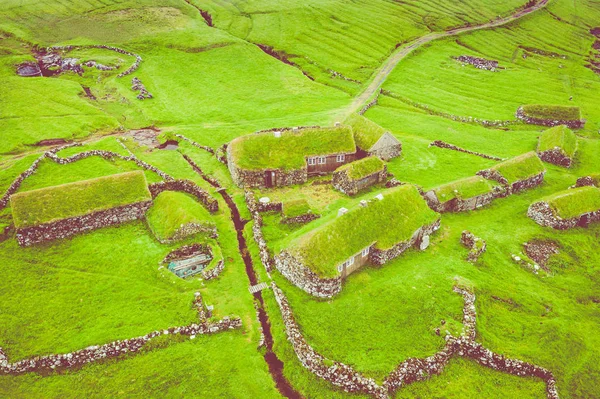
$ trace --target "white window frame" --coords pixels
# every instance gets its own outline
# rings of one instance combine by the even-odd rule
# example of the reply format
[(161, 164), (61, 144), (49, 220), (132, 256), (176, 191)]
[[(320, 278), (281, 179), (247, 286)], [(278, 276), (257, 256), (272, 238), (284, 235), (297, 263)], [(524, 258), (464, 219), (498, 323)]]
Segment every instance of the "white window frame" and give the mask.
[(326, 164), (326, 157), (318, 157), (318, 163), (319, 165), (324, 164)]
[(336, 160), (338, 163), (345, 162), (345, 154), (339, 154), (338, 156), (337, 154)]
[(368, 248), (363, 249), (361, 253), (362, 254), (362, 258), (363, 257), (369, 256), (368, 255), (370, 251), (370, 247), (366, 247)]
[(345, 263), (338, 265), (337, 269), (340, 274), (343, 271), (345, 267)]
[(347, 260), (347, 266), (349, 266), (353, 264), (354, 264), (355, 258), (354, 260), (354, 256), (353, 256)]
[(316, 164), (316, 157), (309, 157), (308, 160), (308, 165), (310, 165), (311, 166)]

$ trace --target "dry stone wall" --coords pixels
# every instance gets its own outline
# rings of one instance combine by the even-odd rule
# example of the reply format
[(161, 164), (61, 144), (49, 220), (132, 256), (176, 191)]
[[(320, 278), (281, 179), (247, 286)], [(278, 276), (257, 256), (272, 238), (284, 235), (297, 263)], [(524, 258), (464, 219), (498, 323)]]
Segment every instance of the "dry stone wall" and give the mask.
[(263, 222), (262, 217), (259, 212), (259, 204), (256, 200), (253, 192), (249, 190), (245, 190), (245, 197), (246, 203), (253, 220), (252, 229), (253, 237), (259, 248), (259, 256), (268, 273), (273, 270), (273, 260), (269, 251), (266, 241), (262, 232), (262, 228)]
[(342, 288), (342, 280), (341, 276), (330, 278), (321, 278), (297, 259), (286, 251), (283, 251), (275, 256), (275, 266), (278, 271), (292, 283), (311, 295), (322, 298), (329, 298), (338, 294)]
[[(439, 219), (433, 223), (419, 228), (408, 241), (399, 243), (395, 245), (391, 248), (386, 250), (377, 249), (376, 247), (372, 247), (369, 253), (369, 260), (376, 265), (381, 265), (385, 264), (399, 256), (408, 249), (414, 246), (416, 246), (423, 250), (428, 246), (429, 240), (429, 236), (439, 229), (441, 225), (441, 220)], [(428, 244), (424, 244), (425, 241)]]
[(207, 210), (212, 213), (216, 213), (219, 208), (218, 201), (214, 198), (206, 191), (190, 180), (179, 179), (177, 180), (172, 180), (149, 184), (148, 186), (153, 198), (155, 198), (164, 191), (174, 191), (183, 192), (191, 195), (198, 199), (199, 202), (202, 203)]
[(528, 124), (532, 124), (537, 125), (551, 127), (562, 125), (566, 125), (568, 127), (572, 129), (580, 129), (584, 127), (586, 120), (562, 120), (544, 119), (534, 118), (527, 116), (524, 112), (523, 107), (519, 107), (516, 113), (516, 118)]
[(563, 167), (570, 168), (573, 162), (572, 158), (565, 154), (563, 150), (557, 147), (546, 151), (538, 152), (540, 159), (546, 162), (554, 164)]
[(487, 159), (499, 161), (502, 161), (502, 158), (497, 157), (481, 153), (468, 150), (445, 142), (440, 140), (436, 140), (429, 144), (429, 147), (435, 146), (436, 147), (452, 150), (469, 154), (478, 156)]
[(538, 224), (545, 227), (550, 227), (559, 230), (564, 230), (578, 227), (585, 227), (591, 223), (600, 221), (600, 210), (590, 212), (568, 219), (564, 219), (557, 215), (547, 202), (541, 201), (532, 204), (528, 209), (527, 215)]
[(75, 235), (110, 226), (128, 222), (143, 218), (146, 212), (152, 204), (151, 200), (118, 207), (81, 216), (69, 218), (50, 223), (42, 224), (36, 226), (16, 229), (16, 237), (20, 246), (28, 246), (43, 242), (66, 238)]
[(346, 170), (339, 170), (334, 172), (332, 178), (332, 184), (334, 188), (350, 196), (354, 196), (360, 191), (372, 185), (385, 182), (387, 178), (387, 165), (384, 165), (383, 169), (370, 175), (364, 177), (360, 179), (352, 179), (348, 174)]

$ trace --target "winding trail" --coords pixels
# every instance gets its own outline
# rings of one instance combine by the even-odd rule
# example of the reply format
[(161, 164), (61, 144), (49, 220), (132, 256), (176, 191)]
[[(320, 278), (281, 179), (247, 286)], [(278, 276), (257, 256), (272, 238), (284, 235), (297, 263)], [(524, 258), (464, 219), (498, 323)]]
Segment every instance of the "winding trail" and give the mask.
[(357, 96), (348, 107), (343, 110), (338, 117), (338, 120), (344, 120), (351, 114), (357, 111), (363, 106), (378, 92), (389, 75), (400, 62), (408, 55), (416, 49), (428, 43), (438, 39), (454, 36), (469, 32), (498, 27), (508, 24), (545, 7), (550, 0), (541, 0), (532, 6), (518, 11), (506, 17), (500, 18), (483, 24), (457, 28), (442, 32), (434, 32), (410, 41), (399, 47), (391, 54), (378, 70), (364, 91)]

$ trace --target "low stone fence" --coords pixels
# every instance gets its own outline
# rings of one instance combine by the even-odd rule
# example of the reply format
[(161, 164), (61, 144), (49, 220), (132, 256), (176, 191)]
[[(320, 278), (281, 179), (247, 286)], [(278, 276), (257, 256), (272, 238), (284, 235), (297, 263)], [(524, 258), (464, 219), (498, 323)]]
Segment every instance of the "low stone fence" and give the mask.
[(97, 229), (127, 222), (143, 218), (146, 212), (152, 204), (152, 201), (145, 201), (101, 211), (91, 213), (87, 215), (69, 218), (50, 223), (42, 224), (35, 226), (23, 228), (18, 228), (16, 232), (16, 238), (20, 246), (28, 246), (43, 242), (70, 237), (74, 235), (91, 231)]
[(523, 107), (519, 107), (516, 113), (516, 118), (524, 122), (524, 123), (537, 125), (551, 127), (562, 125), (566, 125), (568, 127), (572, 129), (580, 129), (584, 127), (586, 120), (562, 120), (544, 119), (534, 118), (526, 116), (523, 110)]
[(320, 214), (307, 213), (305, 214), (293, 217), (284, 217), (283, 215), (280, 223), (285, 224), (305, 224), (317, 219), (320, 218)]
[(262, 216), (260, 215), (259, 210), (260, 203), (256, 201), (254, 193), (249, 190), (245, 190), (245, 200), (248, 208), (253, 220), (252, 230), (254, 239), (259, 248), (259, 256), (268, 273), (273, 270), (273, 260), (270, 253), (265, 239), (261, 229), (263, 224)]
[(567, 156), (560, 148), (557, 147), (552, 149), (538, 153), (539, 158), (544, 161), (559, 166), (567, 168), (571, 167), (573, 161), (571, 157)]
[(151, 99), (153, 98), (152, 94), (148, 92), (144, 84), (136, 77), (134, 77), (131, 82), (132, 85), (131, 88), (133, 91), (137, 91), (140, 93), (135, 97), (140, 100)]
[(419, 228), (408, 241), (399, 243), (393, 246), (392, 248), (385, 250), (378, 249), (374, 247), (369, 251), (369, 259), (373, 264), (381, 266), (381, 265), (385, 264), (399, 256), (408, 249), (414, 246), (418, 246), (422, 250), (426, 249), (429, 244), (429, 236), (439, 229), (441, 225), (441, 219), (437, 219), (434, 223)]
[(175, 134), (175, 136), (184, 140), (188, 142), (192, 145), (198, 148), (206, 151), (213, 155), (215, 155), (215, 151), (212, 147), (202, 145), (190, 139), (183, 135), (179, 134)]
[(358, 113), (359, 115), (363, 115), (372, 107), (378, 104), (379, 95), (381, 94), (381, 88), (380, 90), (374, 99), (364, 106)]
[(481, 153), (468, 150), (445, 142), (440, 140), (436, 140), (429, 144), (429, 147), (435, 146), (441, 148), (448, 149), (473, 155), (492, 160), (501, 161), (504, 159), (497, 157)]
[(334, 296), (341, 292), (342, 286), (342, 280), (341, 276), (330, 278), (321, 278), (297, 259), (286, 251), (283, 251), (275, 256), (275, 266), (278, 271), (292, 283), (306, 292), (314, 296), (322, 298), (329, 298)]
[(574, 228), (578, 226), (585, 227), (591, 223), (600, 221), (600, 210), (583, 214), (579, 216), (568, 219), (564, 219), (557, 215), (555, 213), (552, 209), (549, 204), (543, 201), (540, 201), (532, 204), (528, 209), (527, 213), (528, 217), (535, 221), (538, 224), (545, 227), (550, 227), (559, 230), (564, 230)]
[(210, 213), (216, 213), (219, 209), (218, 201), (214, 198), (206, 191), (190, 180), (179, 179), (177, 180), (172, 180), (149, 184), (148, 187), (153, 198), (155, 198), (164, 191), (174, 191), (187, 193), (195, 197)]
[(256, 207), (258, 212), (282, 212), (283, 208), (283, 203), (281, 202), (273, 202), (263, 203), (259, 201), (259, 202), (256, 203)]
[(222, 259), (218, 261), (217, 265), (213, 268), (206, 270), (202, 270), (201, 275), (202, 279), (207, 280), (211, 280), (216, 278), (223, 272), (224, 268), (224, 259), (223, 261)]
[(191, 340), (198, 335), (211, 334), (241, 327), (243, 322), (238, 318), (223, 317), (224, 319), (211, 323), (192, 324), (180, 327), (172, 327), (168, 329), (155, 331), (142, 336), (125, 340), (120, 340), (98, 346), (91, 346), (71, 353), (51, 355), (31, 358), (10, 364), (5, 354), (0, 347), (0, 374), (8, 374), (17, 375), (31, 372), (44, 373), (80, 367), (86, 364), (96, 362), (105, 359), (120, 357), (129, 353), (139, 352), (144, 346), (154, 338), (165, 335), (182, 335), (189, 336)]
[(533, 188), (543, 183), (545, 171), (538, 174), (522, 180), (517, 181), (511, 184), (496, 170), (487, 169), (476, 172), (478, 173), (475, 174), (483, 177), (487, 179), (496, 181), (504, 186), (507, 190), (500, 196), (506, 196), (510, 195), (515, 194), (522, 191)]

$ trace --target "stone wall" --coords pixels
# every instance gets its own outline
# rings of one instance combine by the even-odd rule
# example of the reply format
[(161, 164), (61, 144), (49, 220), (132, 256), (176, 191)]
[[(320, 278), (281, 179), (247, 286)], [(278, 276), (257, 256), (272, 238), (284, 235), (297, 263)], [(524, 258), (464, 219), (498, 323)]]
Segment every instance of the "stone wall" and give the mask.
[(452, 150), (469, 154), (478, 156), (484, 158), (498, 161), (502, 161), (502, 158), (496, 157), (481, 153), (468, 150), (445, 142), (440, 140), (436, 140), (429, 144), (429, 147), (435, 146), (436, 147)]
[(558, 230), (564, 230), (574, 228), (578, 226), (581, 227), (586, 227), (590, 223), (596, 222), (600, 221), (600, 210), (583, 214), (573, 218), (567, 219), (563, 219), (554, 212), (548, 203), (541, 201), (532, 204), (528, 209), (527, 215), (538, 224), (545, 227), (551, 227)]
[(224, 268), (224, 259), (223, 261), (222, 259), (218, 261), (217, 265), (213, 268), (207, 270), (203, 270), (201, 273), (202, 278), (205, 280), (211, 280), (216, 278), (223, 272)]
[(261, 261), (265, 267), (266, 270), (269, 274), (273, 269), (273, 260), (269, 251), (266, 241), (262, 232), (263, 219), (259, 212), (258, 203), (256, 200), (253, 192), (249, 190), (245, 190), (245, 200), (248, 208), (253, 220), (252, 229), (253, 237), (259, 248), (259, 254)]
[(386, 146), (382, 148), (375, 150), (368, 151), (368, 155), (376, 156), (383, 160), (389, 161), (391, 159), (400, 156), (402, 151), (402, 144), (398, 142), (398, 144)]
[(97, 229), (127, 222), (143, 218), (146, 212), (152, 204), (152, 201), (145, 201), (96, 212), (81, 216), (69, 218), (50, 223), (42, 224), (36, 226), (17, 229), (16, 236), (18, 243), (22, 246), (29, 246), (38, 243), (65, 238)]
[(475, 236), (470, 231), (464, 230), (461, 235), (461, 244), (470, 250), (466, 260), (474, 264), (478, 260), (481, 255), (486, 251), (487, 245), (485, 240)]
[(495, 199), (504, 195), (505, 190), (499, 189), (491, 192), (479, 195), (471, 198), (465, 199), (454, 198), (454, 199), (441, 203), (438, 198), (434, 190), (431, 190), (423, 194), (423, 197), (426, 201), (431, 209), (439, 213), (454, 212), (472, 211), (489, 204)]
[(572, 159), (564, 153), (564, 151), (557, 147), (546, 151), (538, 152), (538, 156), (544, 161), (550, 163), (560, 166), (570, 168), (572, 164)]
[(170, 245), (187, 238), (197, 234), (203, 233), (214, 239), (218, 238), (218, 234), (216, 226), (212, 226), (207, 224), (196, 223), (192, 222), (192, 223), (183, 224), (176, 230), (172, 237), (168, 239), (164, 239), (157, 237), (156, 238), (160, 243)]
[(353, 196), (357, 194), (360, 191), (372, 185), (385, 182), (387, 179), (387, 165), (384, 165), (383, 169), (377, 172), (371, 174), (360, 179), (353, 179), (348, 175), (347, 170), (339, 170), (334, 172), (332, 178), (332, 184), (334, 188), (348, 195)]
[(149, 184), (148, 187), (153, 198), (155, 198), (164, 191), (175, 191), (187, 193), (195, 197), (209, 212), (213, 213), (217, 212), (219, 208), (218, 201), (214, 198), (206, 191), (190, 180), (185, 180), (172, 180)]
[(520, 192), (526, 190), (533, 188), (543, 183), (545, 172), (533, 176), (523, 180), (515, 182), (510, 185), (510, 194), (515, 194)]
[(333, 278), (321, 278), (297, 259), (286, 251), (283, 251), (275, 256), (275, 266), (278, 271), (291, 282), (308, 293), (314, 296), (324, 298), (329, 298), (341, 292), (342, 286), (342, 280), (341, 276)]
[(482, 58), (469, 56), (465, 55), (463, 55), (456, 57), (451, 57), (455, 60), (462, 63), (463, 65), (468, 64), (473, 66), (478, 69), (495, 72), (500, 69), (498, 61), (494, 60), (489, 60)]
[(534, 118), (526, 116), (524, 112), (522, 107), (519, 107), (516, 113), (516, 118), (528, 124), (532, 124), (537, 125), (551, 127), (562, 125), (566, 125), (568, 127), (572, 129), (580, 129), (584, 127), (586, 120), (564, 120), (542, 119)]
[[(439, 219), (429, 225), (423, 226), (415, 231), (412, 237), (407, 241), (398, 243), (391, 248), (386, 250), (378, 249), (374, 246), (369, 253), (369, 260), (376, 265), (383, 265), (394, 259), (411, 247), (416, 246), (423, 250), (428, 246), (429, 240), (429, 236), (439, 229), (441, 225), (441, 220)], [(427, 244), (423, 246), (425, 241)]]
[(283, 216), (280, 223), (285, 224), (305, 224), (317, 219), (320, 218), (320, 215), (311, 213), (307, 213), (305, 214), (288, 218)]

